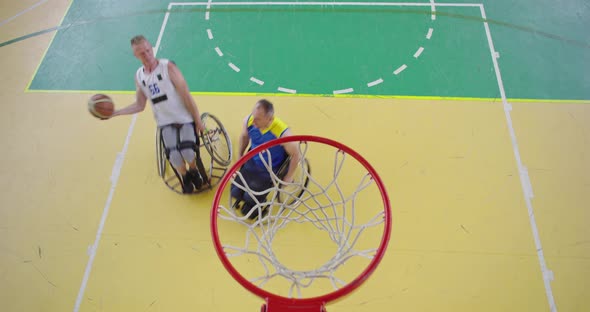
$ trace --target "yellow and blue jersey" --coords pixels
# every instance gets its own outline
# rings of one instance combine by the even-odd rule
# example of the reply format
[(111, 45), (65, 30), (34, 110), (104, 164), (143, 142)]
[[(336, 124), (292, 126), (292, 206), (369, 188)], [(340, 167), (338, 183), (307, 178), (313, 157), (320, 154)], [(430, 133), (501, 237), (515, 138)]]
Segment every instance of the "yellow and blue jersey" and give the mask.
[[(273, 121), (269, 127), (265, 129), (256, 128), (253, 123), (253, 116), (250, 115), (247, 122), (247, 128), (251, 143), (251, 148), (253, 149), (262, 144), (281, 137), (288, 127), (281, 119), (274, 117)], [(287, 153), (281, 145), (277, 145), (270, 148), (273, 169), (277, 169), (284, 161), (287, 157)], [(260, 158), (260, 154), (256, 154), (253, 158), (253, 160), (259, 167), (265, 168), (264, 164)]]

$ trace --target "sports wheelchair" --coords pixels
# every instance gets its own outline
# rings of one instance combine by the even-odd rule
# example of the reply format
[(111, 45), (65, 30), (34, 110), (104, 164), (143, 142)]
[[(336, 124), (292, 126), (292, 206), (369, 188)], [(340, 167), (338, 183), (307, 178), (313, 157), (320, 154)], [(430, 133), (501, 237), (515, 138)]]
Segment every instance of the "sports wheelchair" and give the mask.
[[(201, 176), (207, 177), (207, 185), (199, 189), (195, 189), (191, 194), (199, 193), (210, 190), (219, 183), (225, 174), (232, 160), (232, 146), (230, 138), (224, 126), (217, 117), (209, 113), (202, 113), (201, 118), (206, 130), (202, 135), (196, 130), (196, 136), (199, 143), (195, 148), (197, 160), (197, 167)], [(169, 163), (160, 129), (156, 129), (156, 157), (158, 174), (169, 188), (176, 193), (185, 195), (182, 188), (182, 178), (175, 168)], [(202, 152), (201, 147), (205, 148), (207, 153)]]

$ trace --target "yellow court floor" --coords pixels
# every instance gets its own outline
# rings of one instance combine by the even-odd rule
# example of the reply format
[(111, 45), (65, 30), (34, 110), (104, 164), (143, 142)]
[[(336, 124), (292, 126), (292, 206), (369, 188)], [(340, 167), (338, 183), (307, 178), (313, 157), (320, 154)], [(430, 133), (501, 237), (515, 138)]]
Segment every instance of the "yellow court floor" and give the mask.
[[(510, 111), (495, 101), (268, 96), (276, 105), (277, 114), (291, 126), (294, 133), (321, 136), (337, 140), (358, 151), (375, 167), (385, 184), (392, 204), (393, 230), (387, 254), (374, 275), (355, 293), (327, 307), (330, 312), (363, 311), (548, 311), (550, 297), (559, 311), (590, 311), (590, 209), (590, 105), (582, 103), (513, 103)], [(0, 48), (2, 99), (0, 107), (0, 311), (258, 311), (262, 303), (233, 280), (220, 263), (212, 245), (209, 224), (213, 192), (185, 197), (171, 192), (157, 175), (154, 139), (155, 125), (149, 108), (135, 118), (128, 116), (102, 122), (89, 116), (85, 104), (90, 93), (38, 93), (24, 92), (53, 36), (51, 32)], [(229, 133), (236, 149), (241, 123), (260, 97), (194, 95), (200, 110), (219, 116)], [(0, 26), (0, 42), (58, 25), (69, 3), (64, 0), (56, 0)], [(2, 3), (3, 20), (36, 3), (32, 1)], [(112, 94), (117, 106), (133, 102), (133, 94)], [(531, 186), (522, 184), (518, 160), (527, 171)], [(511, 139), (511, 126), (517, 141)], [(313, 167), (319, 172), (329, 168)]]

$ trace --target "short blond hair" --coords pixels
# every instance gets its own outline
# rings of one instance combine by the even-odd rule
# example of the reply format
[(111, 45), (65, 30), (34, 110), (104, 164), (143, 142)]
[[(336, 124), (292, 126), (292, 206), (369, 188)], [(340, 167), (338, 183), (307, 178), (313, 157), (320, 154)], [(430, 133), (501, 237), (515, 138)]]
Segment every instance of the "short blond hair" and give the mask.
[(141, 43), (144, 42), (144, 41), (149, 43), (149, 41), (142, 35), (135, 35), (131, 40), (131, 45), (136, 45)]

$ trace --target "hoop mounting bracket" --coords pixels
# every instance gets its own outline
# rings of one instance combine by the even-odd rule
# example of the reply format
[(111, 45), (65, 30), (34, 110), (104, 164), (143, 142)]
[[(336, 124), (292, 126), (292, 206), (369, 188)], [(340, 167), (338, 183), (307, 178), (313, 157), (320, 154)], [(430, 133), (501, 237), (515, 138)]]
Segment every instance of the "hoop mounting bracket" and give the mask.
[(327, 311), (323, 302), (312, 302), (305, 304), (290, 302), (285, 302), (278, 300), (272, 300), (271, 298), (267, 298), (265, 304), (263, 304), (260, 311), (263, 312), (327, 312)]

